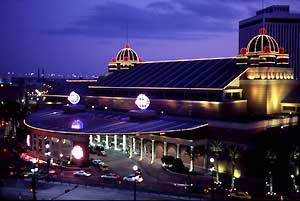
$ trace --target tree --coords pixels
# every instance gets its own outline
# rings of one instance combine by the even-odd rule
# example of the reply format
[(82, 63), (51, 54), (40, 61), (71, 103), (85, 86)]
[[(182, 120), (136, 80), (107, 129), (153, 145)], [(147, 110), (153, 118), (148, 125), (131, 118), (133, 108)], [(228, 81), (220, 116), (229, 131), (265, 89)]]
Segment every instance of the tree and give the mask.
[(273, 174), (272, 176), (273, 168), (274, 166), (277, 161), (278, 157), (278, 153), (271, 149), (268, 149), (265, 154), (265, 159), (267, 160), (269, 168), (269, 183), (270, 189), (269, 189), (271, 194), (273, 194)]
[[(194, 161), (195, 157), (196, 159), (197, 157), (202, 155), (202, 157), (205, 153), (204, 147), (202, 146), (197, 146), (193, 148), (189, 147), (187, 147), (185, 151), (187, 155), (191, 156), (190, 157), (190, 160)], [(193, 167), (189, 168), (192, 170), (194, 170), (194, 162), (192, 162)]]
[(294, 145), (291, 150), (290, 155), (290, 163), (292, 166), (293, 164), (296, 169), (296, 172), (299, 172), (300, 156), (300, 147), (298, 145)]
[(228, 156), (230, 160), (232, 167), (232, 175), (231, 188), (234, 189), (234, 184), (235, 180), (234, 173), (237, 162), (241, 155), (239, 147), (236, 145), (231, 145), (229, 146), (228, 147)]
[[(295, 178), (299, 173), (300, 157), (300, 149), (299, 145), (293, 145), (291, 149), (289, 161), (292, 171), (291, 178), (293, 182), (293, 190), (298, 190), (298, 185)], [(298, 175), (297, 180), (299, 177)]]
[(214, 157), (215, 157), (216, 161), (216, 175), (217, 183), (219, 183), (219, 162), (221, 154), (222, 153), (224, 149), (223, 144), (220, 140), (217, 139), (217, 140), (212, 141), (209, 146), (209, 150)]

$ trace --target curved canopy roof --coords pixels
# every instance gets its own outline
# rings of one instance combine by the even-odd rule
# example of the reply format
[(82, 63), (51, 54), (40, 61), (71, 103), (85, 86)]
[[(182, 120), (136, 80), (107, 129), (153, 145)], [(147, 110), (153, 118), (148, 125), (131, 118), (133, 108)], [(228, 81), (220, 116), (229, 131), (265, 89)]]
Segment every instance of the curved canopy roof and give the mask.
[(172, 132), (188, 130), (193, 130), (202, 127), (207, 126), (207, 123), (193, 120), (182, 120), (163, 117), (158, 117), (154, 119), (145, 121), (130, 121), (128, 113), (115, 112), (109, 111), (97, 111), (91, 110), (84, 112), (72, 114), (67, 114), (60, 110), (49, 109), (47, 110), (42, 110), (32, 114), (26, 118), (25, 123), (30, 128), (48, 132), (52, 132), (66, 134), (135, 134), (152, 133), (150, 134)]

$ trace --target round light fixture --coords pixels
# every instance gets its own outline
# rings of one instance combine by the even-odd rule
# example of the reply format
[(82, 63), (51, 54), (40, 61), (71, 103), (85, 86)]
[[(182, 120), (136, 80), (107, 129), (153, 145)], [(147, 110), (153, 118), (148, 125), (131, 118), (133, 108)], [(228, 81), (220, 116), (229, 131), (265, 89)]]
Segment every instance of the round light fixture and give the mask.
[(79, 103), (80, 99), (80, 97), (76, 92), (72, 91), (68, 97), (68, 101), (69, 99), (70, 103), (75, 104)]
[(144, 110), (148, 108), (150, 104), (150, 99), (144, 94), (139, 94), (136, 99), (135, 102), (136, 105), (142, 110)]
[(77, 160), (82, 158), (83, 156), (83, 150), (81, 146), (77, 145), (75, 145), (72, 150), (71, 153), (74, 157), (76, 160), (77, 158)]

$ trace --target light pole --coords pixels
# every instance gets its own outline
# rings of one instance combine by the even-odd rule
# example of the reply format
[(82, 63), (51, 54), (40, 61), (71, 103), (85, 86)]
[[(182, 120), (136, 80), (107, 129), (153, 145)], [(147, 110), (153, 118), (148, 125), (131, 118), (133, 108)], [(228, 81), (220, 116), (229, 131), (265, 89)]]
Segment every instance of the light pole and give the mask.
[(136, 165), (134, 165), (132, 169), (133, 169), (135, 177), (134, 178), (134, 201), (136, 201), (136, 181), (137, 179), (136, 178), (137, 174), (136, 173), (138, 169), (138, 166)]
[(49, 173), (50, 166), (51, 156), (50, 158), (51, 154), (50, 149), (50, 144), (46, 144), (45, 146), (46, 150), (45, 149), (45, 154), (47, 161), (47, 178), (48, 180), (50, 176)]
[(31, 168), (32, 176), (32, 188), (33, 196), (33, 200), (36, 200), (36, 180), (35, 175), (37, 171), (38, 173), (38, 169), (37, 164), (38, 160), (36, 159), (34, 159), (32, 160), (33, 166), (32, 170)]
[(213, 175), (214, 171), (214, 161), (215, 163), (214, 157), (213, 159), (211, 156), (210, 161), (212, 164), (210, 169), (209, 169), (211, 172), (211, 200), (214, 200), (214, 177), (213, 179), (214, 173)]

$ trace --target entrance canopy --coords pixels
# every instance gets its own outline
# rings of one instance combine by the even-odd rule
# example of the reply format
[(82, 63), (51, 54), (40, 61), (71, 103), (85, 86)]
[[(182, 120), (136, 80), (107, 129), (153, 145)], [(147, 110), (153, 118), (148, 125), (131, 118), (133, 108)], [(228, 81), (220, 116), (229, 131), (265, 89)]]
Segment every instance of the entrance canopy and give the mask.
[(70, 114), (66, 114), (63, 110), (48, 109), (46, 110), (41, 110), (35, 113), (33, 113), (24, 120), (25, 124), (30, 128), (48, 132), (72, 134), (123, 134), (121, 135), (141, 134), (152, 133), (150, 134), (160, 133), (158, 134), (190, 130), (192, 130), (207, 126), (207, 123), (185, 118), (182, 121), (179, 117), (173, 118), (169, 116), (161, 115), (146, 121), (134, 121), (130, 120), (129, 113), (123, 112), (102, 111), (94, 110), (88, 110), (83, 112)]

